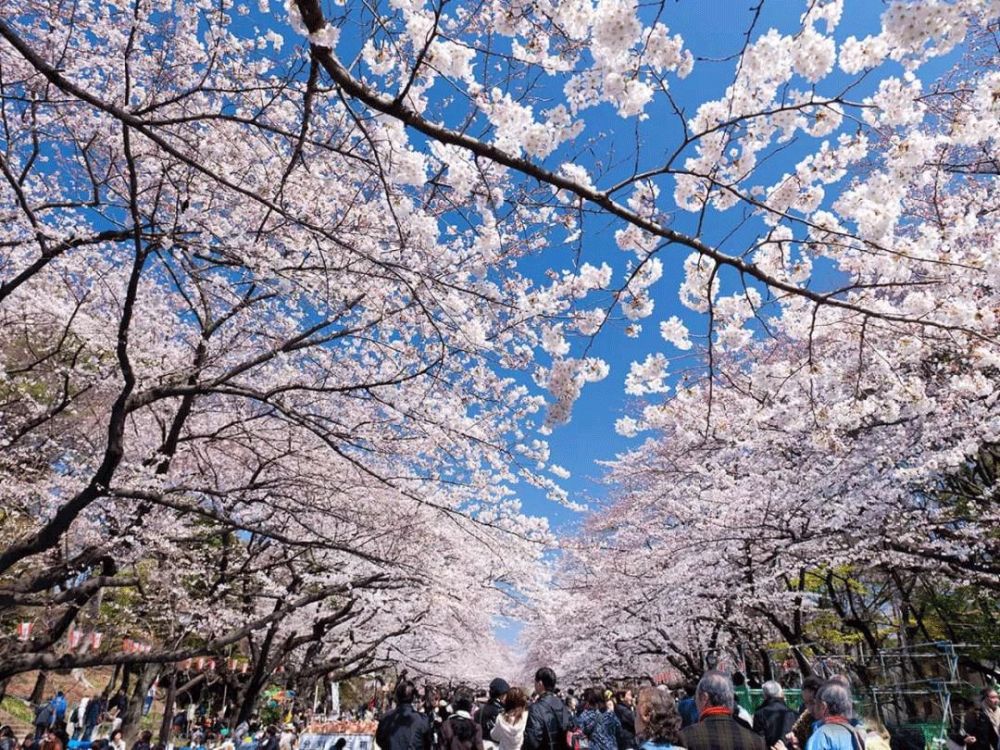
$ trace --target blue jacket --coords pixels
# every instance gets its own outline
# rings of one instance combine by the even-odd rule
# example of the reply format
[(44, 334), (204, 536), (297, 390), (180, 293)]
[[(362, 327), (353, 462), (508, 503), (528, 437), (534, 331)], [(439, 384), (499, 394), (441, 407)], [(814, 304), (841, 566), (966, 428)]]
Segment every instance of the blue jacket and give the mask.
[(67, 707), (67, 703), (65, 697), (57, 695), (52, 700), (51, 704), (55, 712), (57, 721), (62, 721), (64, 717)]
[(600, 711), (593, 709), (586, 709), (579, 715), (578, 722), (580, 727), (589, 739), (590, 750), (618, 750), (618, 738), (621, 731), (621, 724), (614, 711)]
[(804, 750), (864, 750), (865, 746), (864, 737), (860, 736), (854, 727), (838, 723), (826, 722), (817, 722)]

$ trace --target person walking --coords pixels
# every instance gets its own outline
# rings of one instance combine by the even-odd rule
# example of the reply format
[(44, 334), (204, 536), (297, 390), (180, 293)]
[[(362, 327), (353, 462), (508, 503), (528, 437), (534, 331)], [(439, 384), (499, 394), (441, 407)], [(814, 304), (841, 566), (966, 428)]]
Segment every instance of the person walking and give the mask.
[(677, 704), (678, 711), (682, 720), (682, 728), (695, 724), (698, 720), (698, 713), (695, 700), (696, 688), (696, 683), (690, 682), (684, 684), (684, 696)]
[(86, 705), (84, 720), (84, 730), (82, 739), (89, 742), (95, 729), (103, 712), (103, 699), (99, 696), (92, 696)]
[(672, 696), (667, 689), (653, 687), (644, 687), (639, 693), (635, 713), (635, 728), (637, 741), (641, 743), (638, 750), (673, 750), (679, 747), (682, 718)]
[(14, 733), (10, 726), (6, 725), (0, 727), (0, 750), (16, 750), (17, 746), (16, 738)]
[(529, 707), (527, 724), (525, 729), (524, 746), (527, 750), (567, 750), (566, 734), (574, 725), (573, 717), (555, 691), (557, 679), (554, 671), (548, 667), (542, 667), (535, 674), (535, 691), (537, 698)]
[(54, 721), (55, 715), (51, 701), (39, 705), (36, 709), (33, 723), (35, 728), (34, 739), (36, 743), (40, 740), (46, 731), (51, 728)]
[(132, 750), (152, 750), (152, 732), (148, 730), (142, 732), (138, 740), (132, 745)]
[(260, 744), (259, 750), (278, 750), (280, 742), (277, 729), (274, 725), (269, 725), (264, 732), (264, 737)]
[(474, 699), (472, 692), (464, 688), (459, 688), (455, 693), (452, 699), (452, 706), (453, 712), (442, 724), (440, 734), (440, 744), (441, 750), (484, 750), (482, 728), (471, 716)]
[(378, 724), (375, 737), (380, 750), (430, 750), (431, 733), (426, 718), (414, 708), (413, 703), (417, 697), (417, 691), (413, 682), (404, 678), (397, 684), (394, 695), (396, 707), (384, 715)]
[(681, 744), (688, 750), (765, 750), (763, 738), (734, 719), (735, 697), (732, 682), (725, 673), (715, 670), (710, 670), (703, 675), (696, 688), (695, 701), (699, 714), (698, 722), (683, 729), (681, 733)]
[(799, 716), (791, 730), (784, 736), (785, 744), (793, 750), (804, 750), (816, 719), (814, 712), (814, 704), (817, 693), (823, 682), (812, 674), (803, 681), (801, 690), (802, 706)]
[(621, 725), (614, 711), (608, 708), (608, 702), (605, 698), (602, 689), (597, 686), (586, 689), (583, 696), (584, 708), (578, 717), (577, 722), (589, 741), (590, 750), (618, 750)]
[(49, 728), (44, 733), (38, 745), (39, 750), (64, 750), (64, 747), (58, 738), (56, 737), (51, 728)]
[(484, 741), (490, 740), (492, 731), (499, 715), (503, 712), (506, 694), (510, 688), (508, 683), (503, 679), (498, 677), (490, 682), (488, 702), (480, 711), (477, 717), (481, 728)]
[(497, 750), (521, 750), (523, 744), (528, 715), (528, 706), (527, 697), (522, 689), (514, 687), (508, 690), (505, 697), (503, 713), (498, 716), (491, 732), (491, 739), (497, 743)]
[(980, 695), (980, 705), (978, 709), (973, 709), (967, 717), (965, 723), (965, 730), (964, 743), (966, 750), (997, 750), (1000, 745), (1000, 696), (995, 688), (985, 688)]
[(62, 690), (56, 692), (56, 694), (51, 703), (54, 713), (54, 722), (64, 722), (66, 718), (67, 702)]
[(865, 735), (851, 721), (852, 708), (851, 693), (842, 683), (830, 680), (824, 683), (817, 692), (813, 704), (813, 711), (818, 723), (806, 743), (805, 750), (865, 750)]
[(792, 731), (797, 719), (796, 713), (789, 708), (785, 702), (783, 689), (779, 683), (773, 680), (763, 683), (762, 690), (764, 700), (762, 704), (754, 714), (752, 725), (753, 730), (764, 737), (767, 748), (771, 748), (788, 733)]
[(636, 746), (636, 732), (633, 690), (625, 689), (618, 694), (618, 699), (615, 705), (614, 712), (621, 726), (621, 730), (619, 735), (618, 750), (633, 750)]

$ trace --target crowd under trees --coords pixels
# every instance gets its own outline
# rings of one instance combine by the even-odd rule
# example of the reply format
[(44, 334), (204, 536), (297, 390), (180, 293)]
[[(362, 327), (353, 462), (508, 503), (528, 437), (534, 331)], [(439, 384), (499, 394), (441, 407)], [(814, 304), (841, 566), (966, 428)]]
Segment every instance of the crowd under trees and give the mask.
[[(804, 672), (820, 650), (866, 659), (906, 641), (945, 640), (970, 644), (963, 666), (993, 680), (1000, 559), (997, 396), (1000, 229), (1000, 7), (976, 0), (892, 2), (861, 39), (840, 31), (852, 2), (810, 0), (790, 33), (758, 26), (767, 0), (747, 15), (745, 45), (726, 61), (704, 59), (670, 28), (672, 3), (641, 6), (627, 0), (342, 3), (290, 0), (286, 9), (240, 0), (0, 0), (0, 685), (19, 673), (113, 665), (129, 673), (133, 719), (151, 682), (183, 687), (185, 659), (214, 656), (245, 714), (273, 680), (301, 689), (395, 665), (438, 677), (482, 680), (517, 668), (494, 632), (498, 616), (523, 618), (527, 659), (569, 674), (639, 675), (662, 663), (693, 676), (710, 652), (788, 650)], [(556, 536), (519, 501), (526, 487), (574, 509), (545, 436), (572, 427), (573, 404), (586, 409), (586, 385), (609, 376), (609, 364), (589, 352), (596, 337), (640, 336), (657, 333), (648, 355), (617, 376), (633, 401), (616, 428), (636, 445), (606, 465), (607, 500), (589, 508), (577, 534)], [(673, 94), (699, 65), (727, 66), (729, 83), (717, 98), (686, 104)], [(680, 294), (684, 318), (660, 310)], [(30, 638), (16, 638), (20, 621), (34, 623)], [(616, 256), (596, 251), (613, 236)], [(126, 652), (125, 638), (151, 646)]]

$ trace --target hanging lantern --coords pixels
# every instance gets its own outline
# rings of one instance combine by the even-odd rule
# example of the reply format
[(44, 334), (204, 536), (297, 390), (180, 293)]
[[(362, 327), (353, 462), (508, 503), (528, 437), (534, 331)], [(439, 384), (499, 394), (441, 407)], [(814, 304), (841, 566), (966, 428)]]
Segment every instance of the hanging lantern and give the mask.
[(190, 670), (192, 663), (192, 659), (188, 658), (179, 663), (181, 670), (186, 671)]
[(240, 669), (240, 673), (242, 674), (246, 674), (248, 670), (248, 662), (243, 662)]
[(131, 653), (135, 651), (135, 644), (133, 640), (129, 639), (123, 639), (123, 651), (126, 653)]
[(79, 647), (83, 639), (83, 631), (75, 628), (70, 628), (68, 635), (68, 644), (71, 649)]
[(202, 671), (205, 666), (205, 661), (204, 657), (198, 657), (195, 661), (195, 669), (198, 671)]
[(17, 636), (20, 641), (28, 641), (30, 638), (34, 623), (25, 621), (26, 622), (20, 622), (17, 627)]
[(206, 667), (208, 671), (214, 671), (216, 667), (216, 663), (214, 659), (209, 659), (207, 663)]
[(94, 650), (99, 649), (101, 645), (103, 637), (103, 633), (95, 631), (90, 634), (91, 645)]
[(227, 671), (235, 671), (237, 663), (235, 659), (231, 658), (227, 660)]

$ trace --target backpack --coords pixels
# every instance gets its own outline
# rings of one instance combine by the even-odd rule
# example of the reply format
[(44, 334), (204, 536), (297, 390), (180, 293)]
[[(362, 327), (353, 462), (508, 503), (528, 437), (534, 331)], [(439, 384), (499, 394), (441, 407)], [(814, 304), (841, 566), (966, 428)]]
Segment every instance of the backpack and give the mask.
[(574, 727), (566, 731), (565, 739), (568, 750), (587, 750), (589, 747), (589, 740), (581, 728)]

